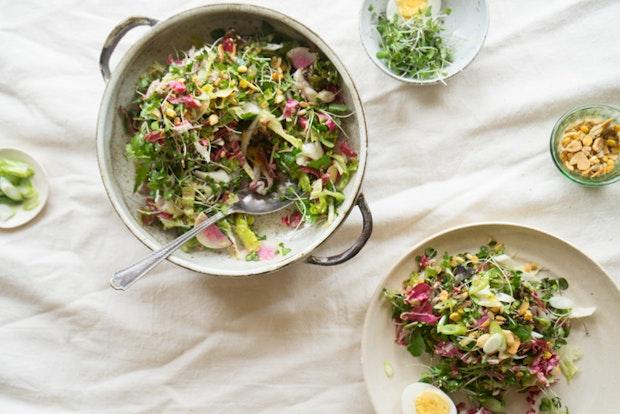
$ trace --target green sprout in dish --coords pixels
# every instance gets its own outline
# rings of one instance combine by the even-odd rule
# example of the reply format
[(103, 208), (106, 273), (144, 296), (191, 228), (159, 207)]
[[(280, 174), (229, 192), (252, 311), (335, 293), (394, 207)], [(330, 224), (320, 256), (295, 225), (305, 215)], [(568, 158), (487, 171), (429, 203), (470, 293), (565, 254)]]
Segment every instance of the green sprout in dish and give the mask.
[(442, 36), (443, 28), (442, 18), (450, 14), (451, 9), (444, 9), (441, 15), (433, 18), (430, 8), (420, 9), (411, 19), (405, 19), (397, 14), (390, 17), (382, 13), (378, 14), (371, 9), (380, 38), (379, 50), (376, 55), (390, 70), (397, 75), (416, 80), (429, 80), (446, 75), (446, 68), (453, 61), (452, 50), (448, 46)]

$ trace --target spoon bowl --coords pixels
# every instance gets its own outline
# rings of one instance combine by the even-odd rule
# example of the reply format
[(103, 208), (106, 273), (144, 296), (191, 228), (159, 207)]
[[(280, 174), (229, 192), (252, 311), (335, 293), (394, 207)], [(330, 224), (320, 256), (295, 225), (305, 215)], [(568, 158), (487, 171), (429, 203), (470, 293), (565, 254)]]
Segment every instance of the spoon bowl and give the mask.
[(261, 195), (246, 188), (237, 193), (238, 200), (229, 207), (220, 211), (201, 222), (188, 231), (134, 264), (115, 273), (110, 282), (112, 287), (119, 290), (126, 290), (138, 280), (143, 277), (185, 243), (209, 227), (228, 215), (239, 213), (254, 215), (263, 215), (273, 213), (288, 207), (294, 202), (294, 198), (286, 198), (287, 193), (295, 188), (292, 183), (286, 182), (278, 186), (277, 190), (265, 195)]

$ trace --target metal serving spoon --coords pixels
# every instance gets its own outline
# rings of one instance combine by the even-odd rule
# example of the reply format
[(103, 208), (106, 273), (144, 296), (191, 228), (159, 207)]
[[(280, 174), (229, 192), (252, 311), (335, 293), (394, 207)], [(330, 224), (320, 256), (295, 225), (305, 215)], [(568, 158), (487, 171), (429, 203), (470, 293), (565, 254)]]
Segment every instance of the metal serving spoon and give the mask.
[[(219, 212), (205, 220), (195, 227), (164, 246), (160, 249), (153, 252), (144, 258), (132, 265), (115, 273), (110, 282), (113, 288), (121, 290), (125, 290), (155, 267), (179, 248), (186, 242), (211, 225), (217, 222), (227, 216), (236, 213), (245, 213), (253, 215), (263, 215), (275, 212), (291, 205), (294, 200), (282, 199), (282, 191), (274, 192), (266, 196), (261, 196), (246, 189), (241, 191), (237, 195), (240, 200), (233, 204), (224, 212)], [(291, 186), (284, 185), (279, 187), (285, 189)]]

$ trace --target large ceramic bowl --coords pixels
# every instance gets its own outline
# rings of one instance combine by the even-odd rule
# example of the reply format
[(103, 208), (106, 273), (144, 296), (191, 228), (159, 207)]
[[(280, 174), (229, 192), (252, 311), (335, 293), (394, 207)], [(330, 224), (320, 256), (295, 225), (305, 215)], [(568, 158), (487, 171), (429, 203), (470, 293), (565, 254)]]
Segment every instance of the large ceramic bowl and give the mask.
[(427, 85), (443, 83), (448, 79), (464, 70), (475, 58), (483, 47), (489, 26), (489, 12), (486, 0), (441, 0), (441, 9), (449, 8), (452, 12), (444, 19), (444, 31), (442, 36), (453, 51), (453, 61), (446, 69), (444, 74), (431, 79), (414, 79), (396, 74), (387, 67), (384, 62), (377, 58), (377, 53), (380, 49), (380, 36), (376, 28), (371, 7), (376, 12), (386, 11), (389, 0), (365, 0), (362, 6), (360, 18), (360, 34), (363, 45), (371, 60), (382, 70), (390, 76), (401, 81), (418, 85)]
[[(101, 54), (101, 73), (108, 83), (101, 104), (97, 128), (97, 153), (102, 180), (114, 208), (131, 232), (152, 250), (172, 239), (172, 235), (152, 227), (142, 226), (135, 211), (143, 202), (142, 196), (132, 192), (134, 172), (133, 164), (124, 156), (124, 148), (129, 138), (123, 127), (123, 121), (117, 110), (130, 102), (139, 76), (154, 62), (165, 62), (168, 54), (189, 49), (197, 40), (212, 41), (210, 33), (216, 29), (235, 28), (241, 35), (256, 34), (265, 22), (282, 34), (298, 40), (305, 45), (315, 47), (334, 63), (341, 75), (341, 89), (346, 103), (355, 113), (344, 126), (352, 146), (359, 153), (359, 169), (345, 190), (345, 201), (338, 209), (337, 217), (330, 226), (312, 226), (302, 231), (291, 232), (282, 226), (269, 225), (269, 217), (261, 223), (263, 234), (267, 233), (270, 239), (282, 241), (293, 250), (289, 255), (266, 262), (248, 262), (214, 252), (175, 253), (170, 257), (171, 261), (186, 268), (207, 274), (229, 276), (255, 275), (270, 272), (300, 260), (319, 265), (329, 265), (341, 263), (353, 257), (362, 247), (369, 237), (372, 229), (372, 218), (363, 197), (359, 192), (366, 165), (367, 151), (367, 132), (361, 100), (350, 76), (336, 54), (313, 32), (298, 22), (280, 13), (261, 7), (236, 4), (215, 4), (188, 10), (161, 22), (145, 17), (132, 17), (117, 26), (108, 37)], [(341, 225), (355, 205), (360, 208), (364, 222), (361, 236), (342, 254), (330, 257), (317, 257), (310, 254)], [(109, 58), (122, 36), (132, 28), (141, 25), (149, 25), (153, 28), (130, 48), (112, 73), (109, 68)], [(272, 217), (270, 221), (275, 222), (279, 217)]]

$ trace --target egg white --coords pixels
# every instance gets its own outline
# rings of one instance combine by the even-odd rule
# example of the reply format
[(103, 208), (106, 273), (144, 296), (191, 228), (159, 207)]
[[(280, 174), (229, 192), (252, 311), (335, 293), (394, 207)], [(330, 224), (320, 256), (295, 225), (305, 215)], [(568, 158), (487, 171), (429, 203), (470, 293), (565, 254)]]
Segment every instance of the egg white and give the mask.
[[(386, 16), (391, 19), (395, 14), (400, 16), (396, 2), (396, 0), (389, 0), (387, 4), (386, 11)], [(427, 0), (427, 6), (431, 6), (431, 12), (433, 17), (435, 17), (440, 13), (441, 9), (441, 5), (442, 1), (440, 0)]]
[(449, 414), (457, 414), (456, 406), (450, 397), (440, 389), (430, 384), (417, 382), (408, 385), (403, 391), (401, 397), (401, 405), (403, 414), (416, 414), (415, 401), (418, 395), (424, 391), (430, 390), (442, 396), (448, 404), (450, 408)]

